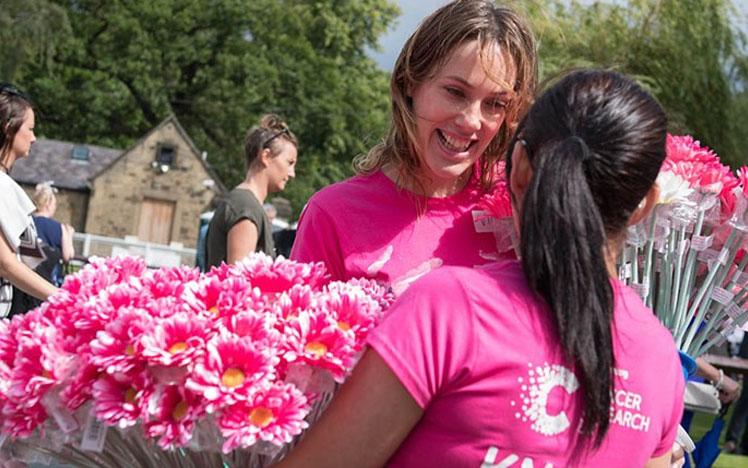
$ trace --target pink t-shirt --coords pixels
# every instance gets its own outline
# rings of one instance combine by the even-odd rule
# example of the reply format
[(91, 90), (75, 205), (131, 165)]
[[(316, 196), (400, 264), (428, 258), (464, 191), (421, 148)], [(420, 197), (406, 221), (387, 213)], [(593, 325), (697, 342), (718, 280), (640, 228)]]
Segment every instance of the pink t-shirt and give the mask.
[[(519, 262), (508, 261), (477, 269), (449, 267), (440, 269), (410, 287), (396, 303), (385, 320), (369, 337), (369, 345), (382, 357), (425, 413), (387, 465), (396, 467), (443, 466), (489, 467), (508, 466), (560, 467), (570, 465), (570, 426), (577, 420), (582, 402), (577, 378), (561, 354), (546, 305), (535, 298), (527, 286)], [(601, 449), (577, 463), (585, 466), (624, 467), (643, 466), (649, 458), (662, 455), (672, 448), (683, 407), (684, 382), (673, 338), (632, 291), (614, 280), (615, 302), (613, 343), (616, 375), (610, 427)]]
[(392, 286), (394, 293), (399, 294), (418, 278), (441, 265), (474, 266), (497, 260), (496, 240), (491, 232), (477, 232), (473, 214), (482, 195), (475, 175), (461, 192), (447, 198), (422, 198), (426, 209), (419, 215), (415, 198), (412, 193), (398, 187), (381, 170), (370, 175), (357, 176), (325, 188), (311, 197), (301, 216), (291, 258), (303, 262), (323, 261), (334, 280), (345, 280), (355, 277), (371, 278)]

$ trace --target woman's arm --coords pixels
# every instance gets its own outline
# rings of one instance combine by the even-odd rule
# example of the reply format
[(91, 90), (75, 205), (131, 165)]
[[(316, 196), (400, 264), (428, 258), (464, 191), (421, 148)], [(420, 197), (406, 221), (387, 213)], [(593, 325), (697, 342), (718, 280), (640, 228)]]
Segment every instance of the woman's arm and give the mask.
[(69, 261), (74, 257), (75, 253), (73, 242), (73, 235), (75, 231), (71, 225), (67, 224), (61, 224), (61, 249), (62, 257), (65, 262)]
[(722, 372), (717, 368), (701, 358), (696, 358), (697, 368), (697, 375), (717, 384), (719, 394), (719, 398), (722, 403), (729, 403), (735, 400), (740, 395), (740, 387), (737, 382)]
[(3, 235), (0, 235), (0, 276), (4, 277), (12, 284), (27, 293), (41, 300), (45, 300), (58, 289), (55, 287), (24, 264), (19, 260)]
[(671, 468), (672, 452), (668, 452), (658, 457), (649, 459), (649, 461), (645, 464), (645, 468)]
[(251, 221), (247, 219), (242, 219), (231, 227), (227, 236), (227, 264), (235, 263), (251, 253), (255, 252), (258, 241), (258, 230), (256, 225)]
[(355, 368), (350, 378), (333, 400), (331, 405), (300, 443), (278, 466), (283, 467), (336, 467), (340, 466), (371, 467), (382, 467), (399, 447), (423, 414), (422, 410), (382, 359), (375, 351), (368, 349)]

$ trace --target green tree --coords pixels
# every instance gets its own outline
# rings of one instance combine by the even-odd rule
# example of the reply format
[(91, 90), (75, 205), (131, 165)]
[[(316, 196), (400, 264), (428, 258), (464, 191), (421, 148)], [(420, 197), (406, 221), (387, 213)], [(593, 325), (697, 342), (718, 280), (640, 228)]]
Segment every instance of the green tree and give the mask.
[(19, 81), (42, 106), (41, 130), (45, 136), (119, 147), (127, 146), (173, 112), (200, 148), (209, 152), (209, 160), (229, 186), (239, 181), (244, 175), (242, 140), (247, 128), (266, 112), (281, 113), (300, 140), (298, 177), (287, 193), (297, 211), (315, 189), (351, 173), (350, 160), (383, 135), (387, 114), (387, 77), (365, 53), (367, 47), (377, 47), (377, 39), (399, 14), (394, 2), (383, 0), (50, 0), (64, 9), (73, 31), (53, 55), (54, 67), (43, 67), (39, 61), (27, 61), (22, 67)]
[(17, 78), (19, 70), (24, 64), (33, 61), (44, 67), (49, 67), (60, 42), (66, 38), (70, 31), (70, 27), (64, 10), (46, 0), (0, 0), (0, 43), (3, 49), (0, 55), (0, 80), (13, 81)]
[(748, 59), (745, 34), (730, 20), (737, 17), (733, 3), (729, 0), (630, 0), (626, 2), (587, 2), (552, 0), (536, 0), (525, 4), (539, 42), (542, 77), (551, 77), (568, 68), (587, 66), (611, 67), (634, 76), (654, 93), (669, 113), (672, 132), (689, 133), (716, 150), (723, 160), (735, 165), (748, 163), (748, 128), (745, 124), (748, 115), (739, 95), (748, 85)]

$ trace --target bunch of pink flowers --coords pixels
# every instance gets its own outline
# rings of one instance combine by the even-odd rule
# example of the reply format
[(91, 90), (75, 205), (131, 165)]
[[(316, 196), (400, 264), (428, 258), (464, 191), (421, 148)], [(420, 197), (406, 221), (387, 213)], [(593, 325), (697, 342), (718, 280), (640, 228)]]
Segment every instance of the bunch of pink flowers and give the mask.
[(393, 298), (382, 286), (367, 280), (329, 282), (323, 264), (306, 264), (254, 254), (235, 266), (223, 265), (204, 274), (186, 267), (147, 270), (143, 259), (121, 257), (95, 260), (75, 274), (68, 277), (59, 292), (36, 310), (0, 322), (0, 434), (13, 440), (32, 437), (61, 440), (69, 444), (80, 442), (88, 418), (118, 430), (136, 431), (146, 440), (156, 441), (160, 448), (195, 447), (198, 430), (215, 436), (215, 448), (227, 453), (260, 445), (284, 446), (308, 427), (307, 417), (320, 397), (321, 387), (309, 383), (326, 378), (340, 384), (359, 358), (366, 335), (378, 322)]
[(656, 207), (651, 216), (631, 228), (621, 259), (620, 277), (638, 291), (648, 306), (652, 307), (664, 325), (670, 329), (680, 349), (696, 357), (723, 341), (737, 327), (743, 326), (748, 320), (748, 276), (744, 273), (748, 260), (744, 250), (748, 237), (748, 218), (748, 170), (744, 166), (735, 173), (720, 161), (716, 153), (691, 137), (668, 135), (666, 145), (667, 156), (657, 180), (660, 192)]

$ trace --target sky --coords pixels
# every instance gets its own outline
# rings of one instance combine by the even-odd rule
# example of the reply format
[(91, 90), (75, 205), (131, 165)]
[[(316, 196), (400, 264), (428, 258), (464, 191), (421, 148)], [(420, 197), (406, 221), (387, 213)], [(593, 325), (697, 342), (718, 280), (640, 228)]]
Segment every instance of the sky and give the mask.
[[(371, 56), (384, 70), (391, 71), (402, 46), (421, 21), (432, 12), (450, 0), (397, 0), (401, 10), (401, 15), (396, 21), (395, 25), (380, 39), (381, 51), (370, 51)], [(734, 20), (748, 34), (748, 0), (732, 0), (737, 8), (739, 17)], [(586, 3), (593, 0), (581, 0)], [(622, 0), (611, 0), (619, 2)]]

